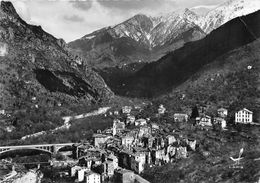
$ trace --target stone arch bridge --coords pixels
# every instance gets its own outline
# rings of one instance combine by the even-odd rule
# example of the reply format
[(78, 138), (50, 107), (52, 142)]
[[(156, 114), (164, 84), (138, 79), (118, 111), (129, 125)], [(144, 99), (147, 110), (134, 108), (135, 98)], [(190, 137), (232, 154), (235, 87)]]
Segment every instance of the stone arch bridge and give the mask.
[(75, 143), (65, 143), (63, 144), (45, 144), (29, 145), (11, 146), (0, 146), (0, 156), (4, 153), (9, 151), (20, 150), (38, 150), (44, 152), (51, 153), (49, 154), (55, 155), (61, 148), (76, 145)]

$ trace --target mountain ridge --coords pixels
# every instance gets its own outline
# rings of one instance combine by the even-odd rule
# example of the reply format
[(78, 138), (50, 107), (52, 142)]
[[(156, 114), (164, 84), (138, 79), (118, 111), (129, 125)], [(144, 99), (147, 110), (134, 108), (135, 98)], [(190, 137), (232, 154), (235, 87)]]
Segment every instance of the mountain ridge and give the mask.
[(69, 47), (77, 53), (83, 56), (88, 62), (88, 64), (96, 68), (101, 68), (117, 66), (122, 66), (126, 64), (137, 62), (149, 62), (153, 60), (157, 60), (167, 52), (180, 47), (186, 42), (197, 40), (205, 36), (205, 34), (198, 26), (177, 14), (175, 13), (168, 16), (168, 18), (158, 17), (154, 18), (143, 14), (139, 14), (121, 23), (111, 27), (107, 27), (93, 32), (84, 36), (80, 39), (68, 43)]
[[(186, 43), (185, 46), (170, 53), (163, 57), (158, 61), (147, 64), (133, 75), (127, 78), (121, 83), (113, 84), (113, 86), (118, 86), (113, 89), (117, 94), (147, 97), (151, 97), (167, 91), (177, 86), (189, 78), (194, 73), (198, 71), (202, 66), (211, 62), (218, 57), (230, 51), (253, 41), (260, 36), (260, 26), (258, 23), (260, 11), (258, 11), (249, 15), (237, 18), (230, 21), (219, 28), (213, 31), (203, 39), (193, 42)], [(121, 86), (123, 82), (124, 86)], [(254, 35), (251, 33), (254, 32)]]
[(81, 38), (67, 44), (72, 50), (86, 59), (86, 64), (87, 64), (102, 72), (103, 69), (107, 70), (110, 68), (117, 67), (121, 68), (128, 64), (144, 62), (142, 63), (157, 61), (158, 60), (169, 52), (182, 47), (185, 43), (198, 40), (203, 38), (213, 30), (234, 18), (254, 12), (260, 9), (260, 3), (256, 0), (247, 1), (243, 0), (230, 0), (212, 9), (205, 15), (199, 15), (187, 8), (156, 16), (150, 16), (143, 14), (138, 14), (116, 25), (107, 27), (93, 32), (84, 36)]

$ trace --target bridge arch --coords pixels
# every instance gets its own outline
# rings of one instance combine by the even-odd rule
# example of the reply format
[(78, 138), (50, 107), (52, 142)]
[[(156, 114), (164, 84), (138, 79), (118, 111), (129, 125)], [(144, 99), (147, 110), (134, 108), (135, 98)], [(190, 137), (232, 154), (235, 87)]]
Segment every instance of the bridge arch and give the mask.
[(0, 159), (7, 157), (15, 157), (17, 154), (27, 156), (25, 155), (38, 154), (48, 154), (50, 157), (52, 154), (52, 152), (44, 149), (36, 148), (31, 148), (15, 149), (10, 149), (12, 148), (5, 150), (0, 152)]
[(73, 150), (75, 143), (66, 143), (62, 144), (45, 144), (29, 145), (11, 146), (4, 146), (0, 147), (0, 159), (1, 159), (3, 154), (5, 154), (12, 153), (12, 152), (17, 154), (21, 154), (21, 152), (30, 151), (41, 152), (46, 153), (52, 155), (56, 154), (56, 153), (61, 151), (64, 149), (66, 149)]
[(56, 147), (56, 152), (68, 151), (73, 150), (73, 146), (71, 145), (63, 145), (65, 146), (60, 146)]

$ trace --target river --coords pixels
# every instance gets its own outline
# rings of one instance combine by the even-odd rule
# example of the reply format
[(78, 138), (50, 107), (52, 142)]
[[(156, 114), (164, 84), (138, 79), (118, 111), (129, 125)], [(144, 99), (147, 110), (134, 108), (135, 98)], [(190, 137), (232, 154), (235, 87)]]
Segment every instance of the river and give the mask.
[(58, 130), (69, 129), (71, 125), (70, 121), (77, 119), (81, 119), (93, 116), (101, 115), (106, 113), (111, 107), (102, 107), (98, 109), (91, 112), (86, 113), (78, 115), (72, 116), (66, 116), (61, 118), (65, 121), (64, 122), (63, 125), (51, 130), (38, 132), (33, 134), (27, 135), (21, 138), (21, 140), (26, 140), (28, 138), (41, 136), (39, 135), (43, 135), (49, 133), (47, 132), (52, 133), (58, 131)]

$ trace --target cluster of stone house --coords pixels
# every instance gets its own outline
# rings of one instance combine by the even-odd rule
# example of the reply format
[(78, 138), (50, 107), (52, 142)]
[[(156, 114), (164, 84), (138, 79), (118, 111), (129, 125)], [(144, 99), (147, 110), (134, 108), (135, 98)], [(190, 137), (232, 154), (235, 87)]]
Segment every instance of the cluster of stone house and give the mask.
[[(93, 142), (78, 148), (79, 158), (78, 164), (71, 168), (71, 175), (76, 176), (78, 181), (84, 181), (91, 183), (98, 183), (107, 180), (116, 180), (116, 182), (124, 182), (129, 179), (135, 182), (142, 180), (141, 182), (146, 182), (140, 177), (136, 178), (138, 174), (140, 174), (144, 171), (146, 167), (159, 166), (173, 161), (177, 159), (187, 158), (190, 151), (195, 151), (196, 145), (196, 140), (181, 137), (173, 132), (164, 133), (158, 124), (152, 122), (148, 119), (144, 119), (142, 118), (138, 119), (133, 115), (131, 115), (131, 107), (123, 107), (121, 113), (126, 115), (125, 121), (121, 121), (118, 119), (114, 119), (112, 127), (94, 134), (93, 137)], [(179, 113), (180, 114), (176, 114), (176, 121), (180, 122), (189, 120), (187, 119), (187, 115)], [(126, 128), (131, 124), (131, 129)]]
[[(131, 114), (133, 108), (125, 106), (121, 111), (125, 118), (118, 119), (114, 119), (112, 127), (104, 130), (103, 131), (99, 130), (93, 136), (92, 141), (78, 147), (78, 152), (79, 158), (77, 164), (71, 167), (71, 176), (76, 178), (80, 182), (84, 181), (88, 183), (99, 183), (108, 180), (111, 182), (141, 182), (145, 183), (148, 182), (137, 174), (141, 174), (147, 167), (158, 166), (180, 159), (188, 158), (189, 153), (196, 150), (196, 139), (192, 139), (181, 135), (176, 132), (163, 132), (159, 124), (154, 123), (149, 119), (139, 118), (137, 120), (135, 115)], [(217, 109), (217, 116), (213, 117), (203, 114), (197, 118), (196, 117), (197, 125), (204, 127), (212, 127), (213, 124), (219, 124), (224, 130), (226, 127), (226, 119), (228, 115), (228, 110), (224, 108)], [(252, 120), (252, 112), (246, 109), (236, 112), (236, 122), (240, 123), (250, 123)], [(188, 122), (189, 116), (184, 113), (175, 113), (173, 117), (175, 122)], [(164, 113), (166, 109), (161, 105), (159, 107), (157, 115)]]
[(228, 110), (224, 108), (219, 108), (217, 111), (217, 116), (213, 117), (205, 114), (206, 113), (203, 113), (198, 117), (196, 119), (197, 124), (203, 127), (211, 127), (214, 125), (212, 124), (218, 125), (223, 129), (225, 129), (227, 125), (226, 119), (228, 114)]
[[(223, 130), (224, 129), (225, 129), (227, 125), (226, 119), (227, 119), (228, 114), (228, 110), (224, 108), (219, 108), (217, 111), (217, 116), (215, 117), (210, 116), (203, 113), (202, 112), (201, 116), (196, 118), (197, 124), (204, 127), (212, 127), (214, 123), (215, 124), (219, 124)], [(235, 115), (235, 123), (248, 124), (254, 123), (253, 122), (253, 112), (245, 108), (243, 108), (243, 109), (236, 112)]]

